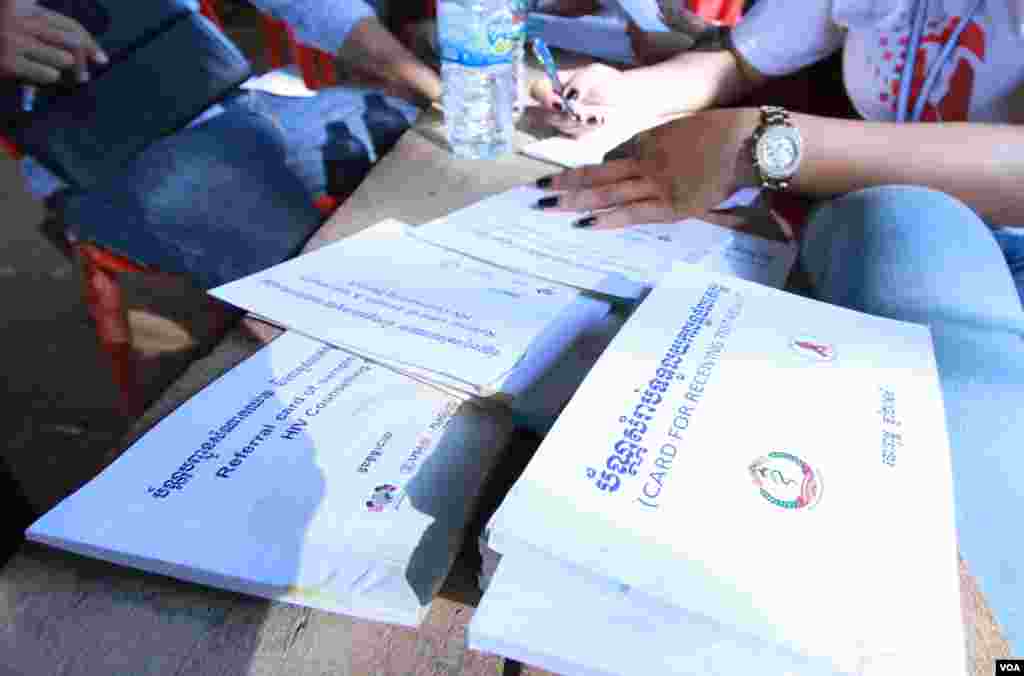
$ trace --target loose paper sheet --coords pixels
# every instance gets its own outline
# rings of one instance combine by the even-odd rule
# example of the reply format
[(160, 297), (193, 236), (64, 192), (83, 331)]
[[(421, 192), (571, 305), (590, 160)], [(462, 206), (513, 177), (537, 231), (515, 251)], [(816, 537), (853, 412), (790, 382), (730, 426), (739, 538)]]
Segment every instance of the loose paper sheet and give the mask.
[(459, 539), (485, 477), (511, 432), (506, 420), (363, 359), (289, 331), (186, 402), (133, 445), (105, 471), (36, 522), (28, 531), (28, 538), (96, 558), (204, 584), (382, 621), (418, 624), (457, 552)]
[(568, 168), (574, 168), (603, 163), (607, 154), (639, 133), (670, 121), (673, 117), (653, 117), (637, 112), (631, 114), (624, 110), (617, 110), (610, 120), (600, 128), (577, 137), (560, 135), (529, 143), (518, 150), (521, 154)]
[(949, 446), (930, 336), (926, 327), (865, 315), (686, 266), (678, 266), (649, 294), (588, 376), (489, 525), (491, 546), (508, 556), (545, 554), (632, 586), (639, 591), (807, 655), (833, 658), (838, 668), (854, 672), (862, 662), (916, 664), (915, 670), (953, 673), (966, 663), (961, 619)]
[(386, 221), (336, 243), (212, 290), (210, 294), (281, 325), (400, 368), (403, 364), (416, 374), (430, 372), (463, 384), (469, 391), (489, 389), (509, 374), (528, 356), (531, 346), (579, 300), (578, 291), (505, 270), (407, 236), (405, 226), (395, 221)]
[(638, 299), (664, 275), (674, 262), (694, 263), (774, 286), (782, 286), (795, 259), (795, 249), (789, 244), (751, 236), (695, 219), (675, 223), (643, 225), (614, 230), (589, 230), (571, 227), (580, 214), (544, 211), (534, 207), (537, 200), (550, 193), (531, 187), (520, 187), (487, 199), (412, 230), (414, 236), (437, 245), (509, 268), (578, 288), (627, 299)]

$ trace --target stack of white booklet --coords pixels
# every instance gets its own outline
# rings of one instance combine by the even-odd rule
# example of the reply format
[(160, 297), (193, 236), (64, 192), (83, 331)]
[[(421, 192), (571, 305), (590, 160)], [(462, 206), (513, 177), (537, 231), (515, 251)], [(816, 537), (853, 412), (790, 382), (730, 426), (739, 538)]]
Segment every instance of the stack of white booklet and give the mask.
[(508, 441), (511, 427), (507, 418), (351, 354), (289, 331), (192, 398), (134, 444), (111, 466), (32, 525), (28, 538), (87, 556), (203, 584), (370, 619), (412, 625), (419, 623), (452, 564), (484, 481)]
[(793, 244), (753, 236), (696, 219), (671, 223), (643, 225), (611, 230), (576, 229), (571, 224), (581, 216), (577, 213), (544, 211), (534, 207), (538, 199), (551, 193), (531, 187), (520, 187), (481, 201), (414, 229), (415, 236), (422, 240), (540, 278), (621, 299), (638, 300), (677, 262), (686, 262), (774, 287), (783, 287), (795, 260), (796, 250)]
[(569, 287), (513, 272), (414, 238), (408, 227), (396, 221), (385, 221), (343, 240), (210, 291), (213, 295), (289, 329), (293, 329), (435, 385), (479, 397), (515, 398), (536, 382), (584, 330), (600, 322), (610, 310), (610, 304)]
[(489, 545), (503, 556), (470, 629), (471, 647), (516, 657), (564, 673), (625, 674), (834, 674), (965, 673), (966, 659), (959, 591), (950, 458), (939, 383), (928, 328), (865, 315), (683, 265), (664, 277), (604, 352), (488, 525)]

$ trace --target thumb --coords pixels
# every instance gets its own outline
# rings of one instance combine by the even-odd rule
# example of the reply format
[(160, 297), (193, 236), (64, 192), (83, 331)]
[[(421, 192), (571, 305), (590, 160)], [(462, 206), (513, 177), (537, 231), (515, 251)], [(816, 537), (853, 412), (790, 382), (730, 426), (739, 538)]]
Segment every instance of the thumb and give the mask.
[[(555, 104), (560, 104), (562, 99), (555, 93), (553, 84), (547, 76), (535, 79), (531, 84), (530, 91), (530, 96), (548, 110), (558, 110), (559, 108)], [(568, 90), (567, 83), (575, 76), (578, 71), (577, 69), (569, 69), (559, 71), (558, 75), (564, 91)]]

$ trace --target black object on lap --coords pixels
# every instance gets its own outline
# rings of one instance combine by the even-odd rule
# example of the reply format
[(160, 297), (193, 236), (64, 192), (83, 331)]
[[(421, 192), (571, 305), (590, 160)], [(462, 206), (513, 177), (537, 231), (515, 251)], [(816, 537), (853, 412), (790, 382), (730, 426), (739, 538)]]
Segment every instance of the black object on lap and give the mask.
[(91, 69), (92, 79), (87, 84), (63, 83), (39, 90), (33, 112), (20, 116), (9, 133), (21, 148), (74, 187), (87, 188), (115, 175), (123, 166), (156, 141), (181, 129), (215, 102), (223, 99), (251, 75), (251, 66), (240, 51), (218, 29), (179, 0), (49, 0), (48, 6), (103, 30), (95, 35), (111, 60), (107, 66)]

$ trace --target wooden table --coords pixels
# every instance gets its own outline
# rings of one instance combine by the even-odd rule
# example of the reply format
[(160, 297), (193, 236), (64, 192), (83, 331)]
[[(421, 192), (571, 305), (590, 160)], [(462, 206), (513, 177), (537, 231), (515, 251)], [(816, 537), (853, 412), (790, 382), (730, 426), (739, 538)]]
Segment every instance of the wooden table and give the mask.
[[(465, 649), (465, 627), (478, 600), (472, 555), (461, 557), (423, 626), (415, 631), (202, 587), (28, 544), (0, 574), (0, 674), (49, 675), (182, 675), (267, 676), (423, 674), (478, 676), (502, 673), (502, 660)], [(309, 243), (310, 249), (349, 235), (390, 216), (416, 225), (550, 172), (555, 168), (515, 154), (495, 161), (459, 161), (448, 154), (436, 111), (430, 113), (377, 165), (365, 182)], [(112, 457), (197, 391), (279, 334), (266, 324), (247, 320), (208, 356), (194, 363), (147, 413)], [(962, 571), (964, 603), (976, 675), (992, 675), (994, 657), (1008, 656), (1008, 649), (969, 573)], [(544, 673), (526, 668), (521, 673)]]

